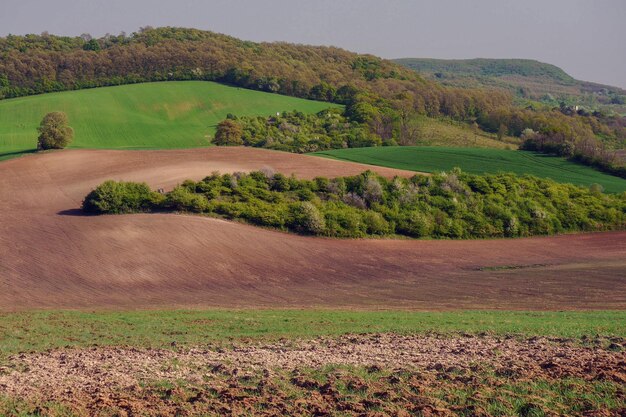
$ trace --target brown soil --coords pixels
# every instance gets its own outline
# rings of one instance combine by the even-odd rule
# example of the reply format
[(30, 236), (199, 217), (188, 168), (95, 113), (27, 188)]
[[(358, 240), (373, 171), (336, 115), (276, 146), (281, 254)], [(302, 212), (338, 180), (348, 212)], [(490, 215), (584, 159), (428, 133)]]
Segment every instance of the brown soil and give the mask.
[(413, 175), (407, 172), (300, 155), (245, 148), (213, 148), (169, 151), (102, 151), (72, 150), (36, 155), (0, 163), (0, 311), (39, 308), (110, 308), (114, 309), (176, 307), (315, 307), (443, 309), (470, 308), (527, 309), (626, 309), (626, 232), (586, 234), (531, 239), (472, 241), (343, 240), (302, 237), (209, 218), (166, 214), (84, 217), (79, 209), (83, 197), (98, 184), (107, 179), (145, 181), (154, 187), (169, 188), (187, 178), (199, 179), (213, 171), (246, 171), (265, 167), (301, 177), (351, 175), (372, 168), (384, 175)]
[[(265, 345), (243, 344), (226, 349), (216, 346), (180, 351), (114, 348), (68, 349), (36, 354), (23, 354), (11, 358), (6, 366), (0, 368), (0, 392), (11, 398), (22, 399), (34, 404), (44, 404), (50, 401), (67, 405), (87, 415), (98, 415), (105, 409), (125, 410), (123, 415), (141, 415), (141, 411), (150, 410), (151, 415), (194, 415), (201, 410), (227, 414), (237, 409), (253, 411), (255, 415), (295, 415), (299, 406), (305, 406), (310, 416), (312, 407), (322, 407), (322, 415), (331, 410), (347, 411), (346, 415), (359, 415), (374, 403), (388, 409), (427, 411), (440, 415), (452, 415), (450, 404), (443, 407), (432, 396), (433, 390), (475, 388), (477, 400), (468, 403), (480, 404), (480, 397), (503, 383), (544, 380), (551, 381), (573, 378), (588, 382), (603, 381), (620, 386), (626, 384), (626, 352), (579, 346), (565, 340), (537, 338), (522, 340), (512, 338), (408, 336), (385, 334), (366, 336), (349, 335), (337, 339), (323, 338), (310, 341), (296, 341)], [(357, 372), (329, 370), (328, 365), (345, 365), (374, 375), (366, 380)], [(322, 369), (325, 381), (317, 380), (308, 369)], [(255, 408), (255, 404), (264, 404), (265, 412)], [(350, 391), (361, 395), (346, 395), (346, 388)]]

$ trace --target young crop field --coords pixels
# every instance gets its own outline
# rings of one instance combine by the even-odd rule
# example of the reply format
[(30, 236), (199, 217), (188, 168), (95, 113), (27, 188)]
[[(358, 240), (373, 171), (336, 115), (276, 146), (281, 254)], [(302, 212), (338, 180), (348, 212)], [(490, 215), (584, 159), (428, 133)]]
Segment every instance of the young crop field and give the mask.
[(442, 416), (545, 416), (554, 415), (587, 416), (622, 415), (626, 405), (623, 383), (624, 312), (611, 311), (579, 312), (511, 312), (503, 311), (427, 312), (320, 310), (183, 310), (175, 311), (111, 312), (36, 312), (0, 314), (0, 416), (72, 416), (177, 415), (184, 416), (217, 415)]
[(70, 125), (76, 132), (71, 148), (137, 149), (158, 148), (182, 148), (206, 146), (209, 138), (214, 134), (216, 126), (229, 112), (240, 116), (269, 115), (279, 112), (294, 110), (313, 113), (337, 105), (227, 86), (211, 82), (190, 81), (186, 82), (164, 82), (129, 85), (54, 93), (0, 101), (0, 161), (35, 148), (38, 134), (36, 129), (46, 113), (60, 110), (68, 115)]
[(460, 333), (475, 334), (487, 333), (493, 336), (516, 335), (523, 337), (560, 337), (577, 339), (596, 336), (611, 337), (626, 337), (626, 311), (593, 311), (535, 312), (513, 311), (468, 311), (429, 312), (393, 311), (305, 310), (230, 310), (214, 309), (209, 310), (130, 311), (112, 312), (50, 311), (35, 312), (0, 313), (0, 361), (8, 355), (24, 352), (39, 352), (61, 347), (118, 346), (164, 348), (198, 345), (204, 343), (240, 340), (272, 342), (283, 338), (292, 339), (361, 334), (393, 333), (411, 335), (424, 335), (434, 333), (453, 336)]
[(560, 182), (588, 186), (595, 184), (600, 184), (606, 192), (617, 193), (626, 191), (626, 180), (600, 172), (589, 167), (574, 163), (562, 158), (543, 155), (531, 152), (494, 149), (433, 147), (380, 147), (378, 148), (358, 148), (335, 150), (314, 153), (314, 155), (367, 164), (424, 172), (432, 172), (445, 171), (458, 167), (466, 172), (479, 174), (486, 173), (509, 172), (520, 174), (528, 174), (551, 179)]

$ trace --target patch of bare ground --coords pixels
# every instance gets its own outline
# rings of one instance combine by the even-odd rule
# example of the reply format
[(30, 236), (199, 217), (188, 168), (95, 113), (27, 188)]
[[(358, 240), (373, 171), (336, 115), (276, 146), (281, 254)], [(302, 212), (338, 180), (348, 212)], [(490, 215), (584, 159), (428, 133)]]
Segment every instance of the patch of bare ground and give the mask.
[[(227, 347), (217, 345), (187, 350), (167, 350), (115, 348), (69, 349), (13, 356), (0, 371), (0, 392), (46, 412), (45, 404), (61, 404), (77, 415), (141, 415), (149, 410), (150, 415), (366, 415), (489, 415), (489, 404), (495, 399), (510, 401), (523, 399), (531, 407), (559, 415), (559, 407), (545, 390), (540, 393), (545, 398), (533, 398), (532, 392), (520, 393), (510, 392), (518, 386), (531, 386), (538, 381), (557, 385), (566, 380), (583, 390), (594, 384), (612, 385), (607, 402), (618, 408), (610, 409), (588, 402), (586, 412), (572, 415), (619, 415), (624, 412), (626, 379), (625, 339), (613, 339), (611, 350), (591, 344), (585, 346), (563, 339), (466, 336), (444, 337), (382, 334), (377, 335), (349, 335), (338, 338), (322, 338), (306, 341), (287, 341), (271, 344), (237, 344)], [(458, 402), (452, 398), (455, 393), (469, 388), (473, 400)], [(566, 399), (572, 403), (585, 401), (582, 390), (578, 399), (575, 395)]]
[(354, 175), (371, 168), (386, 176), (415, 174), (409, 172), (260, 149), (217, 147), (203, 149), (148, 151), (69, 150), (40, 154), (0, 163), (0, 310), (55, 309), (201, 308), (214, 307), (266, 307), (379, 308), (436, 310), (481, 308), (538, 310), (561, 309), (626, 309), (626, 232), (582, 234), (530, 239), (472, 241), (348, 240), (303, 237), (210, 218), (166, 214), (111, 216), (81, 216), (79, 208), (85, 195), (105, 179), (145, 181), (154, 187), (170, 188), (187, 178), (199, 179), (215, 171), (227, 172), (257, 170), (266, 167), (300, 177)]

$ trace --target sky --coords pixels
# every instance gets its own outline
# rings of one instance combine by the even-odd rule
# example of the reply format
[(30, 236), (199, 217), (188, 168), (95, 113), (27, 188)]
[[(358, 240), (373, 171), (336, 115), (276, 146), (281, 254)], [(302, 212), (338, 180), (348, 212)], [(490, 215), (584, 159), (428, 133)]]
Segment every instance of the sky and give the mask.
[(60, 35), (79, 35), (83, 33), (101, 36), (107, 33), (133, 32), (144, 26), (179, 26), (210, 30), (253, 41), (280, 41), (319, 45), (331, 45), (362, 53), (369, 53), (386, 58), (417, 57), (456, 59), (477, 58), (529, 58), (557, 65), (576, 78), (618, 86), (626, 89), (626, 0), (302, 0), (0, 0), (0, 35), (49, 32)]

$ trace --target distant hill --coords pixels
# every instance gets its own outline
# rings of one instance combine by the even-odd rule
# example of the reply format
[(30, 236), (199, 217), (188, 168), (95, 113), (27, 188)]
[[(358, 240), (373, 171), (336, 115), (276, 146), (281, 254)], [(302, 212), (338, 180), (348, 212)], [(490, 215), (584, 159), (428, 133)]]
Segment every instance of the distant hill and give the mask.
[(488, 87), (505, 89), (514, 93), (520, 101), (536, 101), (550, 105), (558, 106), (562, 101), (567, 105), (582, 106), (589, 110), (598, 110), (613, 111), (620, 114), (626, 114), (626, 91), (620, 88), (601, 84), (577, 80), (557, 66), (533, 60), (519, 59), (486, 59), (450, 60), (418, 58), (395, 59), (394, 61), (418, 72), (423, 76), (438, 81), (443, 84), (458, 87)]

